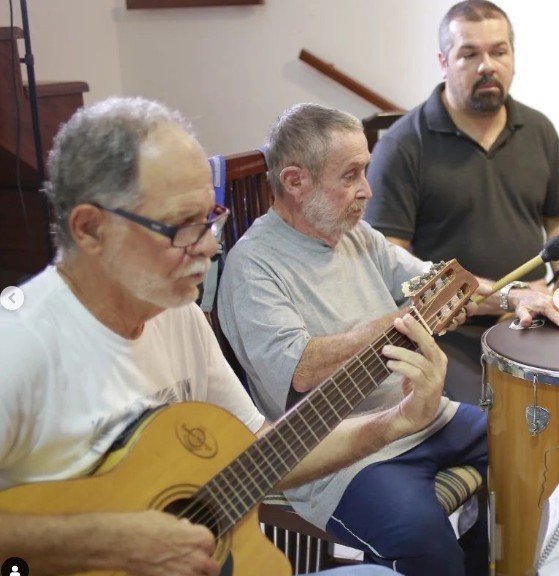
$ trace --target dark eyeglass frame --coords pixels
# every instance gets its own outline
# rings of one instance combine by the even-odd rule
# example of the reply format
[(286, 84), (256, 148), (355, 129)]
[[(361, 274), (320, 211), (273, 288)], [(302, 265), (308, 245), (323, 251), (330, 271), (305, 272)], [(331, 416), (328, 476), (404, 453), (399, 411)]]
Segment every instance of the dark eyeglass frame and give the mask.
[[(95, 207), (115, 214), (133, 222), (147, 229), (164, 236), (171, 240), (172, 246), (185, 249), (198, 243), (209, 229), (218, 242), (220, 242), (222, 232), (230, 212), (228, 208), (219, 204), (215, 205), (212, 212), (206, 221), (186, 224), (179, 226), (171, 226), (166, 224), (134, 213), (121, 208), (109, 208), (96, 203), (90, 203)], [(196, 240), (187, 244), (176, 243), (176, 238), (180, 231), (185, 228), (203, 227)]]

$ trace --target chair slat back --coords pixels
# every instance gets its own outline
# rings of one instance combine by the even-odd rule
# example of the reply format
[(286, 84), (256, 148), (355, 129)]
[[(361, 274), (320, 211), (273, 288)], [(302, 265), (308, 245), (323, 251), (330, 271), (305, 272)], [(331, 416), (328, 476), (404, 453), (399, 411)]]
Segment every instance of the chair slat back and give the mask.
[(394, 111), (392, 112), (378, 112), (362, 120), (365, 135), (367, 139), (369, 151), (371, 152), (381, 136), (381, 132), (387, 129), (406, 113), (402, 111)]
[[(258, 150), (225, 156), (225, 180), (224, 203), (231, 211), (231, 215), (225, 227), (222, 240), (225, 253), (227, 253), (258, 217), (266, 213), (273, 202), (273, 197), (267, 177), (267, 169), (264, 154)], [(215, 333), (221, 348), (227, 360), (241, 381), (246, 385), (246, 377), (243, 370), (220, 327), (216, 300), (211, 311), (205, 314)]]
[(231, 209), (231, 216), (224, 232), (224, 244), (227, 252), (234, 244), (246, 231), (256, 218), (266, 213), (273, 201), (271, 189), (268, 182), (266, 162), (263, 153), (257, 150), (246, 152), (225, 157), (226, 172), (225, 205)]

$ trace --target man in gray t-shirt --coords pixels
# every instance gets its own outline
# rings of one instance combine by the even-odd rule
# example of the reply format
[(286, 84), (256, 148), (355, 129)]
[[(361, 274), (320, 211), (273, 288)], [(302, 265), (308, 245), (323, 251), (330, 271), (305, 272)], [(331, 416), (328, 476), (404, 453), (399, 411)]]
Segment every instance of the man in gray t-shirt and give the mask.
[[(404, 302), (401, 283), (424, 272), (428, 265), (386, 240), (361, 219), (371, 192), (364, 174), (370, 157), (360, 121), (350, 115), (309, 104), (296, 106), (283, 115), (271, 133), (267, 158), (275, 200), (273, 209), (255, 222), (229, 253), (220, 286), (218, 307), (221, 325), (248, 376), (251, 393), (259, 409), (273, 421), (393, 324)], [(473, 464), (484, 475), (486, 466), (485, 417), (479, 410), (465, 409), (443, 397), (436, 415), (427, 428), (397, 441), (330, 476), (285, 493), (298, 513), (352, 545), (361, 548), (371, 560), (407, 574), (463, 575), (463, 554), (452, 529), (434, 494), (434, 477), (439, 469), (455, 464)], [(391, 409), (403, 398), (407, 387), (424, 378), (444, 378), (446, 360), (433, 341), (421, 354), (394, 345), (381, 350), (392, 359), (386, 364), (392, 373), (358, 406), (354, 418), (367, 411)], [(406, 358), (414, 367), (402, 370), (398, 358)]]
[[(362, 359), (361, 350), (388, 333), (405, 303), (401, 283), (422, 273), (429, 266), (402, 248), (390, 243), (361, 219), (371, 192), (364, 173), (370, 157), (361, 123), (351, 115), (312, 104), (302, 104), (285, 111), (272, 130), (267, 153), (269, 176), (275, 198), (273, 208), (250, 227), (229, 253), (220, 283), (218, 306), (221, 326), (247, 374), (249, 388), (259, 409), (271, 420), (278, 419), (303, 396), (345, 365), (340, 374), (351, 379), (354, 357)], [(437, 414), (423, 430), (399, 440), (321, 480), (284, 492), (295, 510), (302, 516), (351, 545), (363, 550), (367, 559), (413, 576), (462, 576), (466, 573), (464, 555), (451, 526), (435, 497), (434, 481), (437, 471), (452, 465), (472, 464), (484, 475), (487, 457), (485, 416), (476, 406), (462, 405), (442, 397)], [(376, 388), (353, 412), (356, 423), (364, 412), (393, 409), (413, 383), (433, 378), (444, 378), (446, 363), (434, 341), (421, 355), (401, 347), (401, 340), (379, 351), (379, 355), (390, 358)], [(486, 564), (487, 529), (478, 521), (471, 542), (478, 546), (467, 557), (479, 563), (469, 574), (483, 575)], [(318, 428), (323, 424), (324, 412), (317, 412), (311, 419)], [(522, 312), (524, 320), (530, 322), (531, 304)], [(333, 405), (344, 400), (342, 393), (328, 400)], [(378, 372), (363, 377), (363, 382), (378, 379)], [(398, 357), (412, 363), (405, 370)]]

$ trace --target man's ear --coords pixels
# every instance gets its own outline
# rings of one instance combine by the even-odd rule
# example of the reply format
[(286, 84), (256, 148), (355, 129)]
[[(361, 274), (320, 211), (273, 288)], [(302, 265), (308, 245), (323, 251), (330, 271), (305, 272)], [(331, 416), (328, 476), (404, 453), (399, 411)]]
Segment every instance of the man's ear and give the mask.
[(106, 214), (99, 208), (90, 204), (79, 204), (71, 212), (69, 218), (69, 228), (76, 244), (81, 249), (90, 254), (95, 254), (101, 252), (105, 236), (106, 226)]
[(439, 64), (441, 71), (443, 80), (447, 80), (447, 72), (448, 62), (447, 58), (444, 54), (439, 52), (438, 55)]
[(302, 168), (295, 166), (288, 166), (283, 169), (280, 174), (280, 180), (285, 193), (293, 197), (297, 200), (300, 200), (302, 192), (303, 192), (310, 179), (308, 172)]

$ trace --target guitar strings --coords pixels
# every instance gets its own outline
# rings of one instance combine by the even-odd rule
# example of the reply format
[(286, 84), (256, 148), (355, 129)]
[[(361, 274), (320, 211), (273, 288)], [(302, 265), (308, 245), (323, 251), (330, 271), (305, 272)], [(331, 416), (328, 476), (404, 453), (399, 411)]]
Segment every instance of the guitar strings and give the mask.
[[(404, 342), (408, 339), (401, 335), (397, 332), (395, 332), (396, 336), (393, 343), (397, 345), (402, 341)], [(309, 429), (309, 425), (307, 423), (305, 428), (303, 428), (303, 434), (299, 435), (305, 437), (305, 432), (309, 432), (310, 431), (313, 436), (312, 429)], [(188, 506), (185, 510), (183, 510), (182, 514), (188, 514), (188, 511), (192, 509), (192, 506)], [(233, 495), (237, 498), (238, 498), (238, 491), (234, 490), (233, 491)], [(364, 372), (365, 371), (360, 370), (359, 374), (363, 377), (366, 376)], [(231, 503), (231, 495), (227, 496), (227, 500)], [(282, 461), (286, 458), (282, 458), (281, 454), (278, 454), (279, 457)], [(375, 350), (374, 353), (375, 356), (379, 354)], [(272, 487), (274, 483), (270, 482), (270, 487)], [(369, 348), (373, 348), (374, 351), (374, 348), (374, 343), (373, 346), (369, 346)], [(384, 335), (379, 339), (383, 339), (381, 338), (388, 335)], [(309, 434), (306, 434), (307, 438), (309, 437)], [(266, 494), (262, 491), (262, 495)], [(345, 366), (346, 370), (347, 372), (347, 366)], [(358, 394), (362, 396), (361, 392)], [(312, 437), (311, 440), (313, 440), (314, 439)], [(278, 476), (278, 480), (279, 478), (281, 476)], [(315, 441), (317, 439), (315, 438), (314, 438)], [(355, 379), (353, 379), (354, 381), (355, 383)], [(346, 397), (348, 397), (347, 394)], [(205, 517), (208, 518), (208, 516)], [(318, 442), (313, 442), (316, 443)]]
[[(238, 519), (230, 518), (228, 523), (216, 517), (215, 510), (210, 509), (210, 505), (201, 500), (191, 501), (177, 514), (178, 518), (187, 518), (193, 523), (205, 525), (220, 537), (261, 500), (300, 460), (282, 437), (280, 428), (289, 427), (292, 423), (284, 417), (267, 435), (254, 442), (237, 458), (195, 493), (194, 497), (208, 491), (211, 498), (211, 485), (217, 484), (237, 463), (247, 477), (247, 470), (240, 460), (247, 455), (266, 486), (264, 490), (253, 477), (249, 477), (254, 485), (260, 488), (260, 494), (251, 494), (238, 475), (233, 472), (233, 485), (225, 481), (226, 490), (221, 495), (232, 509), (237, 512)], [(391, 372), (386, 367), (380, 352), (384, 339), (396, 346), (404, 346), (412, 341), (393, 328), (384, 333), (338, 370), (327, 382), (325, 386), (320, 386), (315, 389), (319, 397), (316, 408), (320, 408), (319, 403), (326, 404), (326, 409), (336, 414), (335, 422), (328, 425), (312, 404), (303, 400), (304, 404), (295, 408), (296, 412), (289, 418), (294, 420), (296, 414), (312, 407), (326, 426), (329, 432), (344, 419), (339, 414), (349, 414), (368, 394), (363, 394), (362, 389), (367, 382), (373, 382), (372, 390), (382, 383)], [(303, 426), (298, 430), (291, 429), (305, 449), (305, 454), (314, 448), (320, 441), (315, 434), (310, 423), (303, 417)], [(286, 468), (285, 472), (273, 481), (263, 476), (262, 469), (271, 469), (274, 462), (278, 468)], [(327, 385), (342, 374), (338, 389), (353, 383), (353, 388), (346, 394), (340, 394), (340, 390)], [(438, 312), (423, 321), (432, 329), (437, 324)], [(251, 503), (247, 506), (239, 494), (239, 488), (250, 496)], [(274, 447), (268, 436), (274, 439), (281, 438), (283, 442)], [(377, 358), (379, 362), (371, 367), (368, 363)], [(265, 453), (267, 447), (271, 449), (269, 459)], [(229, 517), (223, 503), (219, 507)], [(223, 531), (219, 531), (222, 524), (229, 524)], [(242, 508), (239, 513), (235, 499)], [(291, 466), (285, 465), (295, 459)], [(348, 402), (353, 407), (348, 410)], [(214, 503), (219, 500), (213, 497)]]
[[(317, 442), (313, 432), (308, 423), (306, 425), (302, 430), (303, 433), (298, 435), (301, 439), (308, 441), (309, 437), (311, 439), (311, 443), (315, 444), (319, 442)], [(211, 511), (205, 510), (201, 511), (202, 517), (199, 513), (192, 516), (191, 520), (197, 522), (200, 520), (204, 523), (209, 522), (210, 518), (213, 516)], [(378, 356), (378, 352), (374, 349), (374, 345), (378, 343), (383, 337), (387, 337), (389, 335), (383, 335), (367, 348), (369, 349), (373, 348), (373, 354), (371, 355), (369, 351), (365, 356), (369, 356), (363, 358), (365, 361), (373, 356)], [(395, 331), (394, 332), (396, 336), (393, 340), (393, 344), (398, 345), (401, 343), (410, 342), (406, 337)], [(179, 517), (183, 517), (193, 510), (196, 503), (190, 503), (179, 515)], [(365, 378), (369, 379), (376, 376), (369, 374), (367, 375), (364, 370), (359, 370), (360, 379), (361, 381)], [(338, 401), (333, 404), (337, 405), (339, 409), (340, 405), (345, 408), (347, 403), (343, 398), (337, 398)], [(359, 390), (355, 390), (355, 392), (352, 399), (359, 396), (363, 397), (363, 394)], [(226, 495), (226, 499), (231, 505), (231, 495)], [(352, 380), (355, 384), (357, 379), (353, 378), (346, 378), (345, 381)], [(238, 498), (238, 492), (233, 489), (233, 496)], [(270, 482), (270, 489), (275, 483)], [(346, 373), (348, 365), (352, 363), (351, 362), (347, 365), (343, 367), (346, 368)], [(262, 492), (262, 497), (267, 492)], [(350, 398), (347, 394), (345, 398)], [(383, 365), (381, 368), (386, 369)], [(222, 475), (221, 472), (218, 476)], [(285, 450), (284, 452), (284, 458), (285, 456)], [(225, 473), (227, 470), (225, 468)], [(281, 457), (281, 453), (279, 456)], [(247, 509), (244, 513), (246, 513)], [(369, 376), (369, 378), (366, 377)]]
[[(337, 390), (330, 390), (335, 394), (333, 398), (334, 402), (329, 402), (336, 413), (344, 412), (348, 414), (352, 408), (348, 410), (348, 399), (354, 408), (358, 403), (354, 400), (363, 400), (366, 396), (360, 391), (364, 383), (372, 381), (377, 382), (382, 372), (386, 377), (390, 372), (383, 366), (378, 366), (372, 371), (359, 366), (359, 362), (350, 361), (344, 368), (349, 377), (345, 376), (341, 379), (341, 387), (350, 382), (353, 386), (351, 392), (341, 396)], [(191, 502), (180, 512), (179, 517), (192, 515), (188, 518), (195, 523), (202, 523), (210, 528), (214, 525), (212, 521), (214, 515), (211, 510), (200, 508), (196, 502)], [(270, 438), (263, 438), (247, 448), (245, 452), (254, 451), (256, 457), (252, 459), (255, 463), (257, 471), (261, 474), (261, 465), (266, 463), (265, 449), (270, 443)], [(305, 448), (305, 453), (309, 451), (309, 444), (313, 446), (318, 444), (318, 440), (307, 420), (303, 418), (303, 426), (296, 435), (301, 443)], [(362, 358), (364, 364), (372, 358), (381, 359), (377, 350), (370, 351), (378, 341), (389, 336), (385, 334), (367, 348)], [(237, 509), (233, 501), (239, 498), (239, 491), (233, 487), (229, 487), (233, 489), (222, 494), (225, 500), (232, 508)], [(283, 462), (288, 461), (293, 454), (289, 448), (278, 445), (278, 450), (274, 450), (278, 459)], [(260, 501), (284, 474), (278, 476), (276, 482), (272, 482), (266, 479), (266, 489), (260, 491), (260, 496), (253, 505), (243, 511), (243, 515), (251, 508)], [(396, 346), (410, 341), (406, 337), (394, 330), (396, 337), (391, 340)], [(198, 492), (207, 491), (210, 484), (221, 476), (226, 474), (231, 465), (216, 476)], [(352, 372), (358, 374), (357, 379), (349, 370), (350, 364), (354, 364)], [(274, 436), (281, 436), (281, 430), (276, 430)], [(337, 425), (343, 418), (337, 417), (335, 424)], [(279, 424), (285, 426), (285, 420)], [(195, 506), (199, 508), (193, 513)], [(373, 384), (372, 389), (379, 384)], [(334, 426), (329, 426), (330, 432)], [(245, 454), (241, 454), (237, 461)], [(233, 478), (238, 482), (239, 478)], [(272, 460), (276, 460), (272, 455)]]

